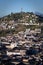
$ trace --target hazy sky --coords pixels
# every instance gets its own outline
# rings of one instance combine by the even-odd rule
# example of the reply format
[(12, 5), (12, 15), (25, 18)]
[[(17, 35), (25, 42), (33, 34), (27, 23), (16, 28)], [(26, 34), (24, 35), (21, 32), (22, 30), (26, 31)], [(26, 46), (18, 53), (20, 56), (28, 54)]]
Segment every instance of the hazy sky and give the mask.
[(14, 12), (20, 12), (21, 10), (22, 7), (24, 9), (22, 10), (26, 12), (27, 11), (31, 11), (35, 12), (36, 11), (42, 13), (43, 13), (43, 0), (0, 0), (0, 17), (8, 14), (12, 12), (16, 13)]

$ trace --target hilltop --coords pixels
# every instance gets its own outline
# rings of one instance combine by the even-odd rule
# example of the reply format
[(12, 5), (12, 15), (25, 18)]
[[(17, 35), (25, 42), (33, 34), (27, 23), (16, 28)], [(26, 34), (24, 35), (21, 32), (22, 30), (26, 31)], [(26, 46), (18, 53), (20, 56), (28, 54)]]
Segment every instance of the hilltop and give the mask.
[[(43, 23), (43, 17), (40, 16), (35, 14), (32, 12), (20, 12), (18, 13), (12, 13), (1, 18), (0, 19), (0, 32), (1, 30), (0, 34), (3, 35), (7, 33), (18, 33), (20, 31), (24, 31), (29, 28), (31, 29), (40, 28), (40, 23)], [(42, 28), (43, 28), (43, 27), (42, 26)]]
[(17, 13), (12, 13), (8, 15), (4, 16), (0, 18), (0, 22), (2, 22), (7, 21), (7, 22), (11, 20), (13, 20), (17, 22), (21, 20), (23, 20), (29, 22), (31, 20), (38, 22), (42, 22), (43, 20), (43, 16), (39, 15), (35, 13), (35, 14), (32, 12), (21, 12)]

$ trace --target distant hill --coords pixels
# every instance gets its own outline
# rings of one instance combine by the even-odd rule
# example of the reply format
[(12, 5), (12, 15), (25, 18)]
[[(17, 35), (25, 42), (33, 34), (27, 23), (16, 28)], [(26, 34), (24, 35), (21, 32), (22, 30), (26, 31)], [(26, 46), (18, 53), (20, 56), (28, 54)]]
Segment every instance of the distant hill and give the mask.
[(35, 12), (36, 15), (43, 17), (43, 14), (39, 12)]
[(37, 15), (39, 20), (39, 23), (43, 23), (43, 14), (38, 12), (35, 12), (35, 15)]

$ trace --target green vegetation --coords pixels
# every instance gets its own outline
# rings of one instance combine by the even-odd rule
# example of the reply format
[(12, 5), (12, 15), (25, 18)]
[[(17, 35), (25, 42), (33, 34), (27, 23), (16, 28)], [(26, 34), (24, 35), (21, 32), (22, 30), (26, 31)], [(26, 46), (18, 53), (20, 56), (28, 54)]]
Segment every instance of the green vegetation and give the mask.
[[(7, 21), (11, 20), (15, 20), (15, 21), (19, 19), (23, 19), (23, 16), (25, 19), (25, 16), (29, 16), (29, 20), (32, 19), (32, 15), (35, 15), (31, 12), (32, 13), (26, 12), (22, 12), (18, 13), (14, 13), (16, 14), (12, 13), (10, 14), (1, 18), (0, 17), (0, 22), (2, 20), (3, 21), (7, 20)], [(34, 16), (34, 18), (35, 18), (35, 17)]]
[(15, 31), (15, 29), (9, 29), (7, 30), (1, 30), (0, 33), (0, 37), (3, 36), (5, 36), (10, 33), (11, 34), (13, 34)]

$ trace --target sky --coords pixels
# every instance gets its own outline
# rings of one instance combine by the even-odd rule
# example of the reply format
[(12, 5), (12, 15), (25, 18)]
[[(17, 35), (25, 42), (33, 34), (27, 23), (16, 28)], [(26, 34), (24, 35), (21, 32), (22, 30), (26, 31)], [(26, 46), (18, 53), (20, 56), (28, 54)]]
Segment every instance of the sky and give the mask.
[(22, 11), (28, 12), (39, 12), (43, 14), (43, 0), (0, 0), (0, 17), (10, 14), (12, 11), (13, 13), (20, 12), (21, 10), (22, 7)]

